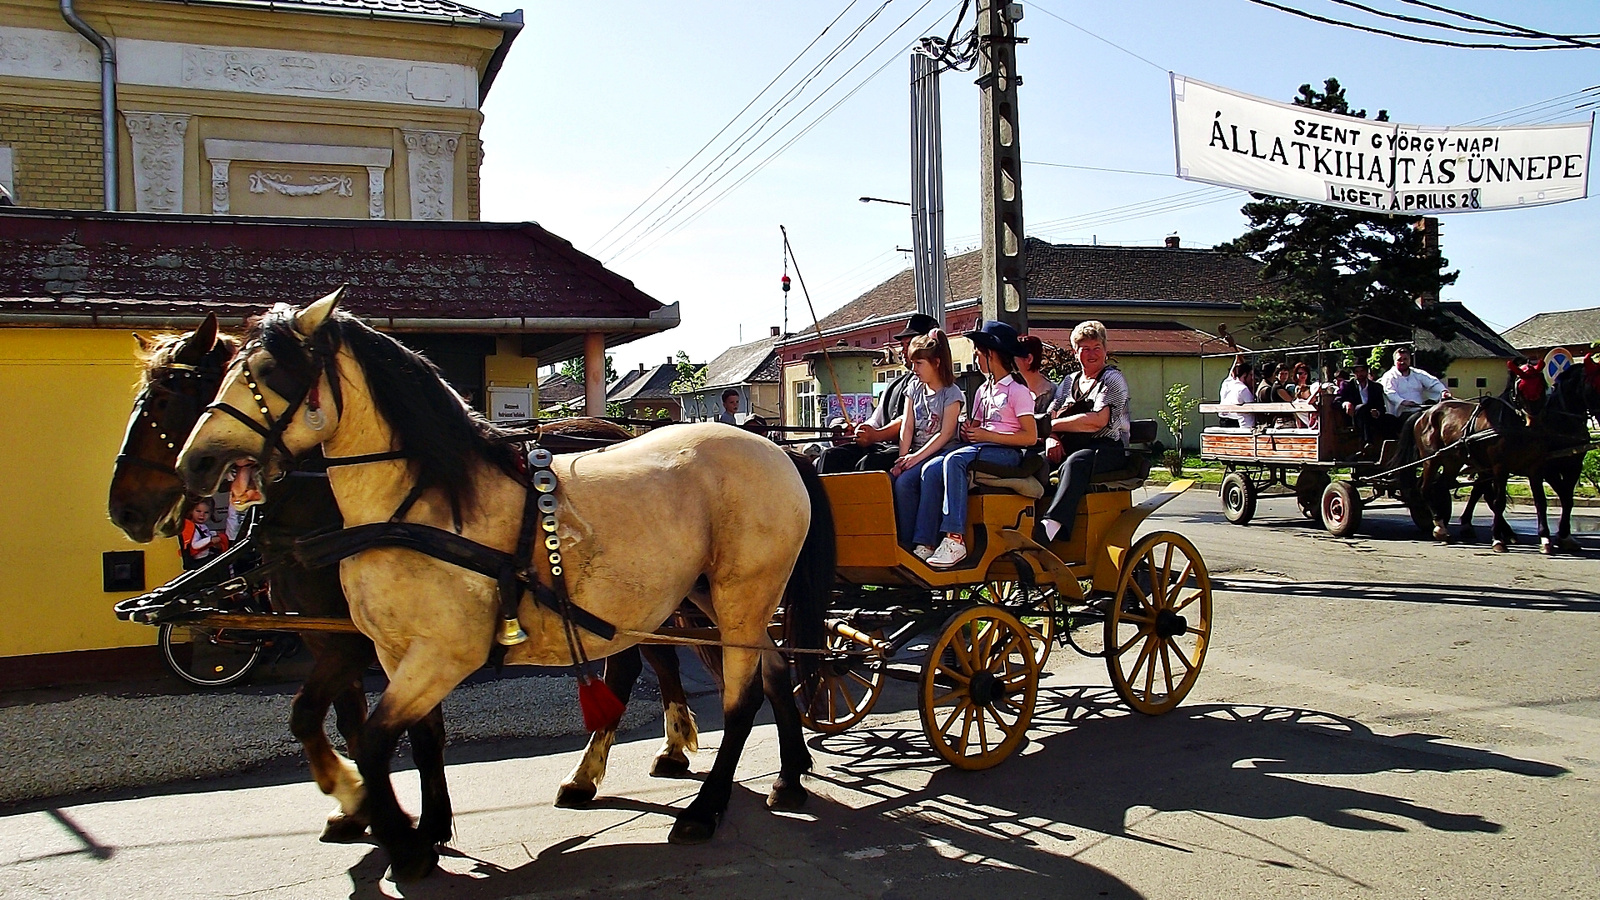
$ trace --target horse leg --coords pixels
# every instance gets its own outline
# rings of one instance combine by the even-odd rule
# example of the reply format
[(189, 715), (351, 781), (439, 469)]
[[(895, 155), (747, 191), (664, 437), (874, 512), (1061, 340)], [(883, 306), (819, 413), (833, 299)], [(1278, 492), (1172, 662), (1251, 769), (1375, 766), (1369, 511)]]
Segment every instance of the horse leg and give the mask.
[(453, 810), (445, 774), (444, 747), (446, 739), (441, 703), (435, 707), (408, 730), (421, 784), (421, 814), (418, 824), (418, 830), (424, 838), (436, 844), (449, 842), (453, 835)]
[[(617, 730), (613, 728), (592, 733), (580, 761), (559, 787), (555, 802), (556, 807), (572, 808), (584, 806), (593, 799), (605, 775), (609, 752), (615, 740)], [(642, 666), (641, 653), (637, 647), (630, 647), (605, 659), (603, 680), (625, 707)]]
[(374, 838), (389, 853), (391, 874), (396, 882), (419, 879), (432, 871), (438, 860), (433, 837), (418, 832), (396, 798), (391, 781), (392, 758), (400, 736), (436, 708), (449, 692), (482, 663), (482, 657), (470, 661), (455, 653), (413, 642), (397, 666), (386, 656), (385, 668), (390, 671), (390, 682), (365, 725), (356, 762), (367, 787), (365, 808)]
[(681, 679), (679, 655), (674, 647), (654, 645), (640, 645), (639, 650), (656, 674), (663, 706), (665, 742), (653, 761), (650, 773), (651, 777), (682, 777), (689, 773), (690, 767), (687, 753), (698, 751), (698, 729), (693, 713), (689, 707)]
[(1545, 493), (1542, 473), (1536, 471), (1529, 474), (1528, 479), (1535, 506), (1538, 524), (1538, 534), (1541, 554), (1548, 555), (1552, 553), (1554, 548), (1549, 529), (1547, 513), (1547, 501)]
[[(339, 801), (339, 808), (329, 815), (321, 839), (325, 842), (347, 842), (361, 838), (367, 830), (367, 821), (361, 809), (364, 797), (363, 781), (354, 764), (335, 750), (329, 741), (324, 725), (330, 706), (338, 706), (341, 731), (349, 724), (351, 730), (359, 730), (365, 717), (365, 698), (361, 692), (359, 678), (371, 659), (343, 652), (338, 644), (306, 641), (315, 658), (311, 673), (291, 702), (290, 730), (302, 746), (309, 763), (313, 779), (323, 793), (333, 796)], [(352, 697), (359, 715), (350, 722)]]
[(763, 652), (747, 648), (770, 642), (763, 627), (760, 631), (746, 628), (730, 634), (725, 630), (724, 637), (731, 645), (723, 649), (724, 690), (723, 695), (724, 727), (722, 740), (713, 765), (696, 797), (678, 816), (669, 836), (669, 842), (681, 844), (702, 843), (712, 838), (730, 800), (735, 769), (751, 730), (763, 697), (760, 669)]
[(1476, 536), (1472, 521), (1476, 505), (1481, 497), (1493, 488), (1482, 475), (1474, 481), (1459, 521), (1458, 539), (1465, 543), (1475, 543)]
[(1448, 510), (1449, 485), (1454, 479), (1455, 473), (1446, 471), (1444, 466), (1436, 462), (1424, 463), (1424, 471), (1422, 479), (1422, 491), (1435, 525), (1433, 536), (1436, 541), (1448, 542), (1450, 538), (1448, 530)]
[(1508, 496), (1506, 476), (1497, 472), (1491, 475), (1488, 490), (1488, 502), (1492, 515), (1491, 538), (1491, 548), (1493, 552), (1500, 553), (1506, 552), (1511, 539), (1510, 534), (1511, 530), (1504, 514)]
[(1558, 549), (1564, 552), (1580, 552), (1582, 548), (1571, 536), (1570, 523), (1576, 488), (1581, 475), (1571, 467), (1566, 467), (1552, 478), (1552, 484), (1561, 503), (1561, 513), (1555, 541)]
[(812, 769), (812, 758), (804, 742), (803, 727), (795, 701), (789, 663), (777, 653), (766, 653), (762, 661), (762, 677), (764, 690), (773, 712), (780, 748), (780, 772), (769, 793), (767, 801), (768, 808), (776, 810), (794, 810), (800, 808), (808, 797), (800, 776)]

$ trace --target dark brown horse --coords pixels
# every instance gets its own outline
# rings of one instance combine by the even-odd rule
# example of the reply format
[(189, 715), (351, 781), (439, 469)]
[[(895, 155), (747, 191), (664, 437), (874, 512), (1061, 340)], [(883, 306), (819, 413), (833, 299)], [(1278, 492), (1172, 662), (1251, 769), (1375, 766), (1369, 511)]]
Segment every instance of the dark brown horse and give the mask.
[[(173, 536), (189, 509), (189, 500), (173, 468), (178, 450), (206, 406), (214, 400), (224, 370), (237, 347), (237, 340), (219, 333), (214, 315), (193, 333), (138, 340), (144, 368), (141, 387), (110, 484), (108, 511), (114, 523), (137, 542)], [(340, 800), (340, 809), (330, 816), (322, 838), (328, 842), (358, 839), (368, 826), (360, 807), (362, 791), (355, 767), (332, 747), (323, 728), (329, 709), (335, 709), (339, 731), (354, 754), (367, 712), (362, 677), (377, 660), (371, 641), (360, 634), (308, 633), (301, 637), (314, 659), (313, 669), (291, 704), (290, 730), (302, 744), (317, 785)], [(253, 533), (266, 561), (280, 563), (269, 585), (274, 609), (314, 616), (348, 617), (349, 611), (335, 567), (309, 570), (295, 563), (291, 552), (295, 537), (343, 525), (325, 474), (300, 470), (271, 485)], [(681, 684), (676, 652), (669, 647), (642, 647), (606, 661), (605, 680), (625, 703), (646, 659), (657, 675), (666, 715), (667, 738), (651, 772), (666, 778), (688, 773), (687, 751), (697, 749), (696, 727)], [(451, 811), (442, 753), (445, 737), (441, 711), (437, 708), (409, 731), (423, 786), (422, 832), (442, 842), (451, 835)], [(630, 431), (602, 420), (573, 419), (544, 424), (538, 431), (541, 441), (567, 453), (629, 438)], [(563, 805), (579, 805), (593, 797), (615, 732), (597, 735), (557, 799)]]
[[(1504, 515), (1509, 477), (1522, 476), (1528, 480), (1535, 504), (1541, 553), (1577, 547), (1570, 537), (1570, 514), (1584, 454), (1579, 448), (1588, 442), (1588, 417), (1600, 412), (1600, 390), (1596, 390), (1593, 363), (1571, 367), (1557, 379), (1542, 412), (1530, 423), (1514, 405), (1500, 398), (1482, 398), (1478, 401), (1445, 401), (1420, 413), (1402, 432), (1402, 459), (1422, 461), (1420, 492), (1435, 521), (1434, 538), (1448, 541), (1449, 494), (1463, 468), (1470, 468), (1482, 481), (1482, 492), (1494, 514), (1494, 550), (1503, 551), (1513, 535)], [(1544, 487), (1548, 483), (1555, 492), (1563, 510), (1555, 538), (1550, 531)]]

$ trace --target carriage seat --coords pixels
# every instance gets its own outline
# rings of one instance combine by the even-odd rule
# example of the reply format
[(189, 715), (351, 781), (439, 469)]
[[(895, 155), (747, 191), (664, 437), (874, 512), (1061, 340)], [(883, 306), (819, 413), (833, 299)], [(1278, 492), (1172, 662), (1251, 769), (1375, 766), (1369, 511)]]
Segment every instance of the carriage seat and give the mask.
[(1092, 477), (1089, 489), (1090, 493), (1136, 490), (1144, 485), (1151, 467), (1150, 457), (1151, 447), (1157, 436), (1156, 420), (1140, 419), (1130, 422), (1130, 440), (1128, 450), (1128, 465), (1123, 468), (1097, 474)]
[(985, 461), (974, 461), (969, 469), (975, 489), (981, 493), (985, 488), (995, 491), (1015, 493), (1036, 500), (1045, 494), (1045, 486), (1042, 476), (1046, 468), (1046, 461), (1041, 453), (1029, 449), (1018, 466), (1007, 466)]

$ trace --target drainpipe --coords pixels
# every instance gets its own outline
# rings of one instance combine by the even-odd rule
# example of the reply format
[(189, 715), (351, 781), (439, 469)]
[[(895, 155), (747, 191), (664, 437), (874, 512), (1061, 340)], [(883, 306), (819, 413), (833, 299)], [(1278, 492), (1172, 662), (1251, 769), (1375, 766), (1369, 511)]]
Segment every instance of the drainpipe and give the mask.
[(118, 180), (116, 114), (116, 62), (114, 50), (110, 41), (96, 31), (76, 14), (72, 0), (60, 0), (62, 18), (78, 32), (98, 48), (101, 55), (101, 88), (104, 185), (103, 190), (105, 210), (117, 211)]

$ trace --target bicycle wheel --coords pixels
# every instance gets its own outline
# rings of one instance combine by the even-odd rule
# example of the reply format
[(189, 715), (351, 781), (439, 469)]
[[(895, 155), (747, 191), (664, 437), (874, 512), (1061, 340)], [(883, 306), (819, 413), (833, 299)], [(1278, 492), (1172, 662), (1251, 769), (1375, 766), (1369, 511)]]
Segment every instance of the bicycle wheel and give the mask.
[(160, 625), (158, 641), (163, 659), (171, 671), (186, 682), (203, 687), (220, 687), (237, 683), (247, 676), (260, 659), (265, 641), (259, 633), (229, 629), (209, 628), (169, 624)]

